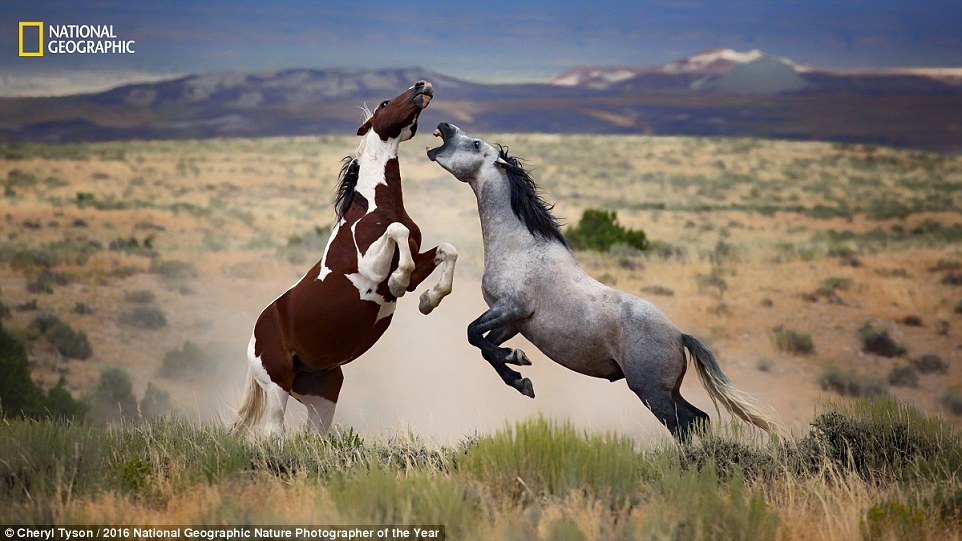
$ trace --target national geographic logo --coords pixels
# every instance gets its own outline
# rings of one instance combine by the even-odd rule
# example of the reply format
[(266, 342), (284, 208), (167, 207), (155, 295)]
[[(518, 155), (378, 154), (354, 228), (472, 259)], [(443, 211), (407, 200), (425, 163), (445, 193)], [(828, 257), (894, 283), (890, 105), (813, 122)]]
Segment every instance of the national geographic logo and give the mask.
[(135, 54), (136, 40), (119, 39), (113, 25), (67, 24), (46, 24), (42, 22), (28, 22), (20, 21), (19, 26), (19, 57), (42, 57), (46, 53), (62, 55), (83, 54)]

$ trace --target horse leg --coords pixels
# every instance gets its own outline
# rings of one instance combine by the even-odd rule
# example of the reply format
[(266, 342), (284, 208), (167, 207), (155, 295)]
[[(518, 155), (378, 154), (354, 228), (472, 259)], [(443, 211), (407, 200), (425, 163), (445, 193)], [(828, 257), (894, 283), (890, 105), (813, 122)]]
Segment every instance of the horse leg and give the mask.
[(307, 372), (300, 372), (295, 376), (292, 388), (292, 395), (307, 408), (309, 417), (308, 425), (311, 430), (319, 434), (325, 434), (330, 429), (335, 411), (336, 404), (343, 381), (343, 374), (340, 367), (336, 367), (321, 373)]
[[(249, 343), (248, 350), (248, 360), (251, 373), (255, 381), (265, 393), (267, 414), (266, 433), (274, 435), (282, 435), (284, 431), (284, 419), (289, 393), (282, 386), (275, 382), (267, 370), (268, 366), (282, 368), (286, 366), (289, 371), (292, 367), (292, 360), (280, 347), (264, 347), (259, 356), (255, 355), (256, 343), (258, 334), (255, 329), (255, 334)], [(269, 344), (271, 340), (263, 340)]]
[(440, 303), (442, 299), (452, 291), (454, 271), (458, 253), (454, 246), (448, 243), (441, 243), (435, 248), (413, 256), (415, 263), (415, 268), (411, 275), (410, 281), (407, 290), (411, 292), (432, 273), (437, 266), (442, 265), (442, 273), (438, 282), (430, 289), (426, 291), (420, 296), (419, 309), (425, 315), (430, 314)]
[(662, 347), (649, 342), (646, 346), (655, 350), (635, 351), (629, 354), (629, 361), (623, 369), (629, 388), (634, 392), (656, 417), (679, 441), (688, 441), (693, 430), (700, 426), (707, 426), (709, 419), (708, 415), (691, 404), (680, 395), (680, 388), (687, 366), (683, 349), (675, 351), (666, 345)]
[[(512, 327), (508, 326), (497, 328), (490, 331), (485, 337), (485, 339), (497, 346), (517, 335), (518, 331)], [(524, 352), (520, 349), (513, 349), (511, 353), (503, 360), (504, 364), (512, 364), (520, 366), (524, 366), (532, 364)]]
[(364, 254), (358, 260), (358, 272), (372, 282), (379, 283), (388, 277), (396, 246), (399, 256), (397, 269), (390, 276), (388, 284), (391, 294), (398, 299), (403, 295), (410, 282), (411, 275), (415, 267), (410, 245), (408, 228), (399, 222), (391, 222), (381, 236), (371, 244)]
[[(483, 335), (487, 332), (502, 328), (510, 322), (521, 318), (523, 312), (517, 307), (511, 307), (505, 304), (499, 304), (484, 313), (469, 325), (467, 331), (469, 343), (481, 350), (482, 357), (489, 362), (506, 384), (515, 388), (523, 395), (534, 398), (533, 386), (529, 378), (523, 378), (521, 374), (506, 366), (505, 362), (518, 360), (516, 350), (501, 347)], [(499, 331), (498, 337), (506, 333)], [(526, 358), (521, 351), (521, 357)]]

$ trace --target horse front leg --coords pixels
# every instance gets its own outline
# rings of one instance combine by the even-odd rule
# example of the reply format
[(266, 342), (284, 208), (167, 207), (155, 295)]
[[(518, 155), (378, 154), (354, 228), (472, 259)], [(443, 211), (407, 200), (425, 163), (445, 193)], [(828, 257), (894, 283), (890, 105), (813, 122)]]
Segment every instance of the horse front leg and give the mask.
[(491, 365), (506, 384), (516, 389), (523, 395), (534, 398), (533, 386), (531, 381), (506, 365), (508, 363), (521, 365), (530, 363), (522, 351), (508, 348), (500, 347), (500, 341), (492, 341), (492, 339), (504, 341), (512, 334), (504, 328), (511, 322), (523, 318), (523, 311), (516, 307), (510, 307), (506, 305), (496, 305), (487, 311), (469, 325), (467, 331), (469, 343), (481, 350), (482, 355)]
[[(412, 273), (415, 267), (410, 246), (408, 228), (399, 222), (393, 222), (387, 226), (381, 237), (371, 244), (369, 248), (358, 261), (358, 272), (372, 282), (379, 283), (389, 276), (388, 285), (390, 292), (394, 297), (399, 298), (404, 294), (409, 284)], [(390, 269), (396, 246), (399, 256), (397, 269), (391, 274)]]
[(438, 266), (442, 267), (440, 279), (433, 287), (423, 293), (420, 298), (419, 309), (422, 314), (430, 314), (440, 303), (442, 299), (452, 292), (453, 284), (454, 270), (458, 254), (456, 248), (448, 243), (441, 243), (436, 247), (423, 253), (414, 255), (415, 267), (407, 290), (413, 292)]

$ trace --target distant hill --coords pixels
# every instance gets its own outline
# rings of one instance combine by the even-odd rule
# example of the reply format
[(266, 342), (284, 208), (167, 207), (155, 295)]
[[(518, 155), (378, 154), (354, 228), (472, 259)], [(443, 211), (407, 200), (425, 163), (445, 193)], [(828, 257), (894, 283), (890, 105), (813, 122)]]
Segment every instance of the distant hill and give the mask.
[(433, 82), (438, 97), (422, 116), (422, 129), (447, 119), (475, 132), (623, 133), (743, 136), (872, 143), (953, 152), (962, 151), (962, 70), (914, 68), (882, 71), (838, 71), (805, 66), (758, 51), (741, 52), (715, 48), (662, 66), (625, 67), (585, 66), (565, 72), (547, 84), (485, 84), (470, 82), (422, 69), (298, 69), (267, 73), (221, 73), (192, 75), (171, 80), (122, 86), (105, 92), (49, 98), (0, 98), (0, 142), (49, 142), (351, 133), (359, 123), (361, 104), (376, 104), (423, 78)]

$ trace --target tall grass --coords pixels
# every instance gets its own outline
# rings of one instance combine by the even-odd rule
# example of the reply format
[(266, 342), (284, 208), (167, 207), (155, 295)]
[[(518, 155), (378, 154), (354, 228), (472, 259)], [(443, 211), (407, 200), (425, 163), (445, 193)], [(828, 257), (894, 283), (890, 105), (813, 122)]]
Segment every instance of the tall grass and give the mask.
[(0, 424), (0, 523), (94, 523), (267, 524), (288, 523), (444, 525), (448, 539), (790, 539), (904, 538), (935, 539), (959, 537), (962, 512), (962, 446), (956, 429), (889, 399), (863, 400), (833, 405), (814, 420), (812, 431), (798, 439), (759, 443), (745, 430), (706, 432), (684, 446), (672, 444), (641, 450), (624, 435), (583, 433), (571, 424), (537, 417), (449, 448), (432, 448), (405, 434), (386, 442), (367, 442), (350, 430), (326, 436), (298, 433), (282, 438), (257, 439), (230, 434), (224, 428), (171, 419), (106, 427), (42, 421), (7, 420)]

